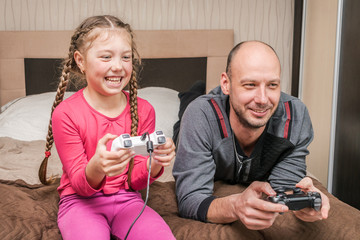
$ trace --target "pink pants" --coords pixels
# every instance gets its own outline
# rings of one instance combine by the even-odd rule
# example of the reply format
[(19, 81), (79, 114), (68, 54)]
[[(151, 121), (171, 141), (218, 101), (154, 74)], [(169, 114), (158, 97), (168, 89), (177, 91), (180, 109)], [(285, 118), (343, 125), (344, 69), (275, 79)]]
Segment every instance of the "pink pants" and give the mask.
[[(106, 239), (110, 239), (110, 234), (122, 240), (127, 233), (130, 226), (142, 209), (144, 202), (141, 197), (140, 193), (127, 191), (123, 189), (117, 193), (110, 195), (106, 195), (101, 192), (95, 194), (89, 197), (84, 197), (74, 194), (62, 197), (59, 204), (58, 225), (64, 240), (73, 239), (92, 239), (97, 240)], [(127, 240), (138, 239), (162, 239), (164, 240), (175, 239), (169, 227), (158, 213), (147, 206), (132, 228), (128, 236)]]

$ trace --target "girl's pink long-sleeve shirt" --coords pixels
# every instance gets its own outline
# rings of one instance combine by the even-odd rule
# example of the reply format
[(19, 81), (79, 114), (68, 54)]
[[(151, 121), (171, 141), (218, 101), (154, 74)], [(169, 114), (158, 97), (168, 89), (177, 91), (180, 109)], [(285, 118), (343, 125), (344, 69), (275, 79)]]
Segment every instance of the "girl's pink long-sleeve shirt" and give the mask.
[[(63, 172), (58, 190), (60, 197), (75, 193), (82, 196), (90, 196), (97, 192), (102, 191), (106, 194), (111, 194), (116, 192), (121, 189), (129, 189), (127, 181), (127, 168), (122, 174), (112, 177), (105, 177), (99, 189), (94, 189), (88, 184), (85, 173), (85, 169), (89, 161), (95, 153), (98, 141), (107, 133), (118, 135), (125, 133), (130, 133), (131, 125), (131, 121), (129, 99), (129, 94), (124, 91), (127, 98), (127, 105), (124, 110), (118, 117), (112, 118), (106, 116), (93, 109), (85, 100), (82, 89), (74, 94), (70, 97), (59, 104), (54, 111), (52, 117), (52, 122), (54, 141), (63, 166)], [(138, 136), (146, 132), (151, 133), (155, 131), (155, 112), (150, 103), (143, 99), (138, 98)], [(148, 174), (147, 165), (147, 157), (139, 155), (134, 157), (134, 166), (131, 181), (131, 187), (135, 190), (139, 190), (146, 187)], [(107, 142), (107, 150), (110, 151), (112, 141)], [(156, 178), (150, 178), (152, 182), (163, 173), (163, 168)]]

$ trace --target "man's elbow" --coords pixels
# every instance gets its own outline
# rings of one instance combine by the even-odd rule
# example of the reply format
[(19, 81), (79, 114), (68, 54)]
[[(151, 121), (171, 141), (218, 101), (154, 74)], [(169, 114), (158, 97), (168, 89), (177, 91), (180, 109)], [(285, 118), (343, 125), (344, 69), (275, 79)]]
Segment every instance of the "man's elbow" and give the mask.
[(178, 202), (178, 209), (180, 217), (185, 218), (191, 219), (198, 220), (197, 217), (197, 211), (193, 210), (189, 205), (183, 202), (179, 201)]

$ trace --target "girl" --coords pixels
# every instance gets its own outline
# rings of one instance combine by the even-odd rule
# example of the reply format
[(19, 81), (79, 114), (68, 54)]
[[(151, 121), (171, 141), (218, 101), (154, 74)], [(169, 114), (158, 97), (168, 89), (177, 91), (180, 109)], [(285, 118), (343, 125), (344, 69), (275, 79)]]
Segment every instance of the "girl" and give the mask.
[[(112, 140), (122, 133), (130, 133), (132, 136), (155, 132), (155, 113), (153, 107), (146, 101), (137, 97), (137, 85), (136, 74), (140, 61), (133, 38), (133, 34), (129, 25), (112, 16), (95, 16), (87, 19), (78, 27), (72, 37), (68, 55), (64, 62), (64, 67), (53, 106), (47, 139), (45, 157), (39, 169), (39, 177), (42, 183), (50, 184), (54, 179), (46, 179), (46, 170), (47, 162), (54, 140), (63, 166), (63, 173), (58, 190), (60, 197), (58, 219), (58, 226), (64, 239), (109, 239), (111, 235), (117, 238), (123, 239), (144, 206), (144, 202), (137, 191), (147, 187), (149, 158), (137, 155), (131, 150), (110, 151)], [(146, 207), (141, 216), (133, 226), (129, 235), (129, 239), (175, 239), (165, 221), (151, 208)], [(168, 166), (175, 155), (175, 148), (171, 139), (167, 138), (166, 143), (154, 150), (154, 155), (151, 164), (151, 183), (163, 173), (163, 167)], [(62, 102), (63, 96), (70, 77), (75, 75), (86, 79), (86, 86)], [(129, 82), (129, 93), (123, 90)]]

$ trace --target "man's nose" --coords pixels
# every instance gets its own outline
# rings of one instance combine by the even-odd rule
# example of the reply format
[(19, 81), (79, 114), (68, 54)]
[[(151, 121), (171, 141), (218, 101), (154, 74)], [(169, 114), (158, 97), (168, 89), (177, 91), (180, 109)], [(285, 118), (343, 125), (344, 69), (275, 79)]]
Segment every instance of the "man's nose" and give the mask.
[(263, 105), (268, 103), (268, 97), (266, 89), (264, 86), (260, 86), (257, 91), (256, 94), (255, 98), (254, 98), (256, 103)]

